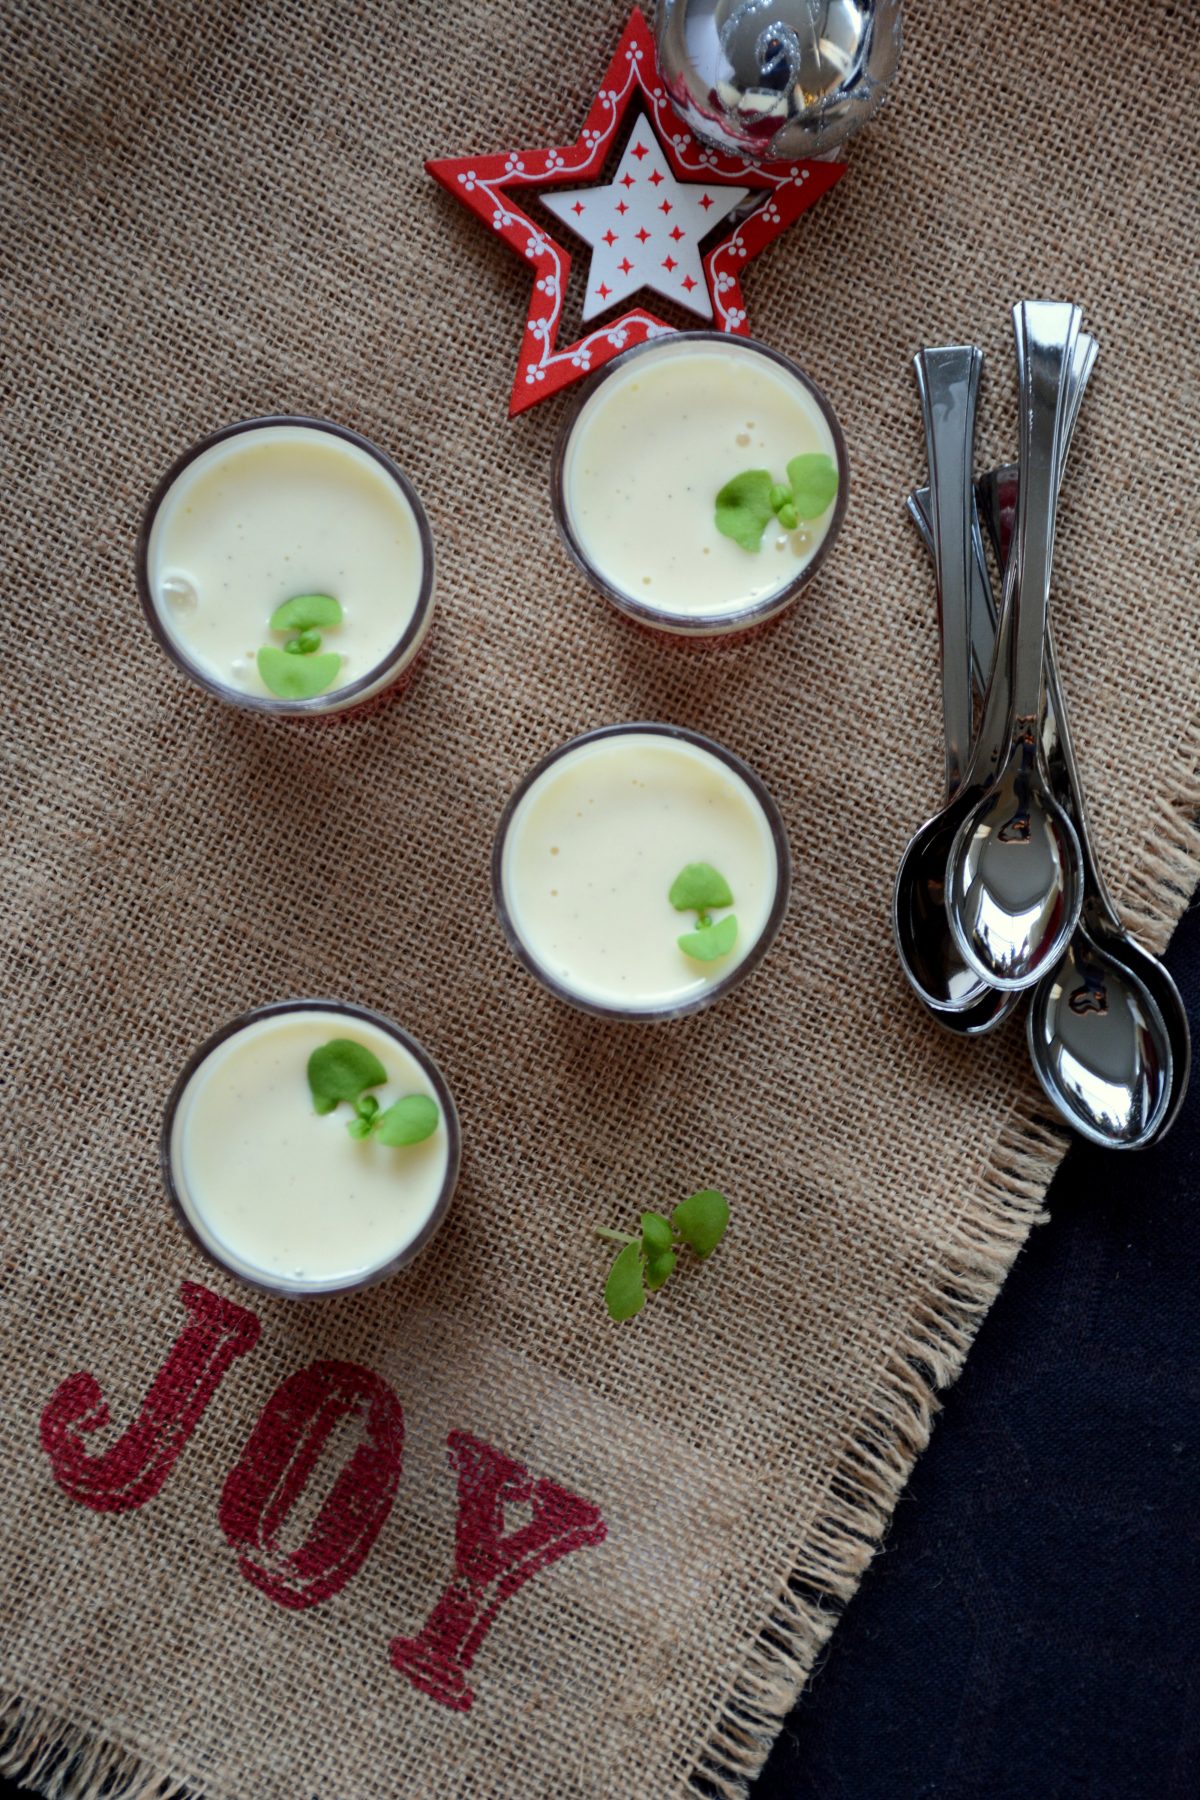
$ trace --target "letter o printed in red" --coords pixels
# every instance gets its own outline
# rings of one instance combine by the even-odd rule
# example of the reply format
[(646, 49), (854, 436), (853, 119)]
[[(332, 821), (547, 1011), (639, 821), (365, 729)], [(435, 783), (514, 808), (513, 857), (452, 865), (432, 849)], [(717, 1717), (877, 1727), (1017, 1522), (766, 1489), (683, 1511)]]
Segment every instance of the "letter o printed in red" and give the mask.
[[(399, 1398), (381, 1377), (358, 1363), (319, 1360), (282, 1381), (270, 1397), (224, 1487), (218, 1514), (228, 1543), (238, 1554), (241, 1573), (277, 1604), (297, 1611), (317, 1604), (337, 1594), (361, 1567), (391, 1510), (402, 1471), (403, 1413)], [(282, 1550), (280, 1539), (334, 1428), (345, 1418), (360, 1418), (364, 1435), (339, 1474), (302, 1544), (290, 1551)]]

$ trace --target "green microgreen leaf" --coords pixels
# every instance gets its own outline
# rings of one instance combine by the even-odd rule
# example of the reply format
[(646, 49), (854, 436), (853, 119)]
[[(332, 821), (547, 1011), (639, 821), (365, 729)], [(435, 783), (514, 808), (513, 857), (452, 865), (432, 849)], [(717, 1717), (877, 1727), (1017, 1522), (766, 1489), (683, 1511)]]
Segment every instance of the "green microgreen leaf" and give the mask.
[(698, 862), (686, 865), (671, 885), (668, 897), (671, 905), (678, 911), (694, 910), (699, 912), (733, 904), (733, 895), (725, 878), (708, 863)]
[(696, 1191), (674, 1209), (669, 1218), (658, 1212), (648, 1210), (640, 1215), (641, 1232), (639, 1237), (606, 1227), (595, 1227), (597, 1237), (623, 1246), (609, 1272), (603, 1293), (610, 1318), (618, 1321), (635, 1316), (644, 1306), (646, 1294), (659, 1291), (676, 1270), (685, 1248), (702, 1261), (718, 1246), (728, 1227), (730, 1209), (724, 1196), (716, 1189)]
[(284, 646), (285, 652), (294, 655), (311, 655), (320, 649), (322, 640), (319, 632), (315, 630), (305, 630), (287, 641)]
[(415, 1094), (401, 1098), (380, 1114), (374, 1126), (379, 1143), (391, 1147), (403, 1147), (416, 1144), (430, 1137), (437, 1128), (440, 1114), (436, 1103), (426, 1095)]
[(268, 629), (274, 632), (303, 632), (311, 628), (326, 629), (340, 625), (343, 619), (342, 609), (338, 601), (331, 596), (322, 594), (297, 595), (283, 603), (271, 614)]
[(351, 1039), (335, 1039), (313, 1051), (308, 1060), (307, 1077), (315, 1109), (320, 1114), (331, 1112), (340, 1101), (354, 1101), (368, 1088), (383, 1084), (387, 1079), (386, 1071), (379, 1059), (370, 1049)]
[(799, 516), (795, 505), (788, 501), (779, 508), (777, 514), (780, 524), (788, 531), (796, 530), (799, 522)]
[(374, 1094), (360, 1094), (354, 1101), (354, 1109), (359, 1118), (369, 1123), (379, 1113), (380, 1103)]
[(328, 689), (338, 675), (343, 659), (336, 653), (308, 655), (291, 654), (275, 646), (265, 646), (258, 651), (256, 660), (259, 674), (269, 691), (281, 699), (298, 700), (314, 697)]
[(718, 1190), (708, 1189), (697, 1192), (678, 1205), (671, 1214), (671, 1220), (683, 1239), (700, 1259), (706, 1259), (720, 1242), (727, 1228), (730, 1214), (727, 1200)]
[(669, 1220), (662, 1214), (655, 1212), (645, 1212), (641, 1214), (642, 1235), (641, 1240), (648, 1257), (653, 1253), (669, 1250), (674, 1242)]
[(351, 1137), (357, 1140), (363, 1140), (370, 1136), (372, 1128), (370, 1120), (356, 1115), (347, 1122), (347, 1130)]
[(793, 505), (799, 518), (806, 520), (816, 519), (827, 510), (838, 492), (838, 472), (833, 460), (825, 453), (814, 453), (798, 456), (790, 460), (787, 467)]
[(770, 493), (770, 506), (778, 517), (783, 506), (791, 504), (792, 500), (791, 488), (786, 483), (777, 483), (772, 486)]
[(680, 948), (685, 954), (697, 960), (709, 962), (728, 954), (733, 947), (737, 934), (737, 922), (735, 914), (729, 914), (717, 922), (699, 925), (695, 930), (682, 934), (677, 940)]
[(611, 1269), (605, 1285), (604, 1296), (610, 1318), (618, 1323), (634, 1316), (643, 1308), (645, 1297), (640, 1244), (633, 1242), (620, 1251)]
[(676, 1252), (672, 1250), (661, 1250), (646, 1255), (645, 1278), (647, 1287), (652, 1291), (656, 1291), (662, 1287), (674, 1270), (678, 1260)]
[(735, 541), (746, 551), (757, 552), (760, 548), (762, 534), (773, 513), (772, 496), (773, 486), (769, 472), (765, 470), (749, 470), (734, 477), (721, 488), (716, 497), (715, 508), (715, 523), (719, 532)]

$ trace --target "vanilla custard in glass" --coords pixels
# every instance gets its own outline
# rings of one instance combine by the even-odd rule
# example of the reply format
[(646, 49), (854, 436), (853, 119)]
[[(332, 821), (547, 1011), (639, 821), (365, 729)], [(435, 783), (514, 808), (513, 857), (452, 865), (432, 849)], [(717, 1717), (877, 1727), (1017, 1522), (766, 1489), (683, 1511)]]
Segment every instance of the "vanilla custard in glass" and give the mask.
[[(501, 895), (514, 933), (544, 978), (585, 1002), (623, 1012), (651, 1014), (686, 1005), (727, 979), (753, 949), (769, 923), (779, 888), (780, 868), (770, 821), (750, 784), (718, 756), (693, 741), (650, 730), (635, 729), (594, 737), (569, 747), (535, 776), (511, 813), (500, 851)], [(673, 883), (685, 867), (707, 864), (727, 882), (732, 903), (712, 909), (713, 926), (733, 914), (737, 930), (729, 952), (707, 962), (688, 954), (678, 941), (699, 923), (696, 913), (679, 911), (670, 898)]]
[[(387, 661), (414, 619), (422, 592), (424, 561), (421, 535), (412, 504), (398, 483), (368, 449), (316, 424), (263, 424), (220, 438), (186, 463), (163, 497), (152, 522), (144, 571), (158, 619), (184, 661), (224, 688), (264, 699), (272, 697), (259, 668), (259, 651), (268, 645), (277, 657), (297, 635), (270, 629), (277, 607), (299, 596), (319, 595), (336, 601), (340, 621), (323, 627), (308, 654), (338, 658), (337, 669), (320, 693), (335, 710), (339, 691), (369, 675)], [(400, 672), (388, 669), (378, 685)]]
[(739, 613), (794, 585), (813, 559), (835, 516), (835, 500), (818, 516), (788, 531), (772, 516), (757, 550), (749, 551), (716, 529), (716, 496), (731, 479), (749, 469), (764, 469), (782, 483), (788, 462), (801, 455), (824, 454), (838, 467), (837, 447), (828, 420), (813, 393), (771, 357), (739, 340), (694, 342), (682, 334), (636, 354), (598, 384), (572, 426), (563, 467), (563, 506), (580, 551), (602, 580), (634, 602), (682, 623)]
[[(256, 1282), (320, 1291), (359, 1283), (396, 1257), (419, 1236), (434, 1215), (446, 1184), (449, 1156), (448, 1124), (435, 1087), (419, 1059), (386, 1030), (362, 1018), (316, 1007), (302, 1007), (252, 1019), (217, 1045), (194, 1071), (176, 1106), (170, 1133), (171, 1173), (179, 1204), (197, 1236), (220, 1262)], [(387, 1084), (370, 1089), (382, 1111), (403, 1095), (424, 1094), (438, 1105), (438, 1126), (420, 1143), (390, 1148), (371, 1136), (356, 1140), (347, 1128), (354, 1112), (348, 1104), (318, 1115), (306, 1076), (310, 1054), (332, 1040), (350, 1040), (373, 1052), (386, 1070)]]

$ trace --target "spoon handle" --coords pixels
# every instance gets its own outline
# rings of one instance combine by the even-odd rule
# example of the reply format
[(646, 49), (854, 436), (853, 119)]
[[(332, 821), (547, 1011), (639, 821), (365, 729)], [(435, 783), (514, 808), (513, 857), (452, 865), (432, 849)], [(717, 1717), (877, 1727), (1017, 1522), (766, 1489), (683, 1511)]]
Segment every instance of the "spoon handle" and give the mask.
[(1067, 410), (1065, 400), (1081, 319), (1078, 307), (1052, 302), (1021, 302), (1014, 310), (1019, 396), (1019, 487), (1015, 539), (1006, 586), (1013, 607), (1012, 684), (1008, 741), (1035, 745), (1039, 736), (1044, 699), (1044, 656), (1058, 483)]
[[(1015, 527), (1019, 490), (1019, 471), (1016, 464), (1004, 464), (989, 472), (974, 485), (977, 511), (984, 519), (1002, 579), (1006, 578)], [(1098, 354), (1097, 341), (1086, 332), (1079, 332), (1067, 384), (1063, 428), (1056, 479), (1059, 492), (1084, 395)], [(1046, 679), (1047, 687), (1043, 737), (1048, 762), (1059, 758), (1058, 716), (1067, 719), (1053, 646), (1052, 629), (1047, 622)]]
[[(965, 675), (968, 698), (972, 691), (982, 696), (986, 690), (995, 656), (997, 624), (996, 608), (987, 566), (977, 506), (972, 513), (972, 560), (970, 594), (970, 666)], [(911, 492), (905, 504), (930, 559), (934, 558), (934, 544), (931, 495), (928, 486)], [(1015, 507), (1016, 483), (1016, 465), (1012, 465), (1012, 501)], [(982, 481), (978, 485), (979, 503), (983, 504)], [(953, 678), (944, 669), (943, 680)]]
[(971, 526), (971, 484), (975, 423), (983, 355), (979, 347), (963, 345), (921, 349), (913, 363), (921, 403), (929, 462), (933, 556), (939, 611), (947, 798), (959, 788), (970, 752), (972, 732), (970, 649), (973, 590), (973, 550)]
[[(1002, 578), (1006, 575), (1015, 527), (1019, 488), (1019, 468), (1014, 462), (992, 469), (975, 484), (975, 495), (979, 511), (986, 525)], [(1082, 330), (1078, 336), (1066, 387), (1065, 412), (1056, 483), (1060, 489), (1084, 394), (1098, 355), (1098, 345), (1094, 337)]]
[[(1010, 463), (989, 472), (976, 483), (969, 511), (972, 542), (969, 604), (971, 667), (975, 690), (983, 698), (996, 657), (998, 621), (980, 530), (981, 513), (986, 523), (1002, 579), (1006, 571), (1015, 521), (1018, 489), (1018, 468)], [(1059, 488), (1086, 387), (1099, 350), (1094, 337), (1080, 331), (1067, 386), (1066, 413), (1057, 479)], [(936, 570), (932, 493), (928, 486), (911, 492), (906, 505)], [(1059, 686), (1053, 655), (1047, 654), (1047, 750), (1057, 746), (1054, 698)], [(943, 683), (955, 678), (943, 665)]]

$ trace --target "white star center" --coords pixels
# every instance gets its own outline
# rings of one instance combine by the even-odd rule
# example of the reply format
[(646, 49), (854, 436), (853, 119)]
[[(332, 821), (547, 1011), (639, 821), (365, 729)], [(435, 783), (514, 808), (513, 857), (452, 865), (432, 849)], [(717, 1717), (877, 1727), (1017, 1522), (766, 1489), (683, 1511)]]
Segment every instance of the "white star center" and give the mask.
[(540, 193), (543, 203), (593, 250), (582, 314), (584, 322), (646, 287), (710, 321), (714, 315), (702, 264), (699, 242), (746, 197), (750, 189), (677, 180), (656, 137), (643, 117), (632, 132), (613, 182), (606, 186)]

